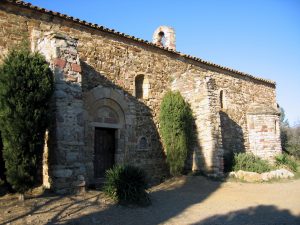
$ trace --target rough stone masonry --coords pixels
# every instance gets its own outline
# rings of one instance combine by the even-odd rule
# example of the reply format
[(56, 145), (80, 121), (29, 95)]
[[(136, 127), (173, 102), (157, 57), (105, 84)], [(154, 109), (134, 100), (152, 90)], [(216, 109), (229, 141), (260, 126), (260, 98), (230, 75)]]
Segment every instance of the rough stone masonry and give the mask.
[(222, 175), (230, 163), (230, 159), (235, 152), (252, 152), (260, 157), (270, 159), (281, 152), (279, 132), (279, 112), (277, 107), (274, 82), (214, 64), (176, 51), (174, 29), (164, 26), (158, 28), (154, 33), (152, 43), (65, 15), (36, 7), (22, 1), (4, 0), (0, 2), (0, 63), (9, 50), (25, 40), (29, 40), (33, 51), (38, 51), (45, 56), (55, 77), (55, 93), (53, 97), (53, 110), (55, 117), (49, 132), (44, 158), (44, 185), (60, 193), (70, 192), (101, 181), (104, 171), (116, 164), (129, 164), (141, 167), (145, 170), (150, 180), (157, 181), (167, 175), (164, 152), (159, 133), (159, 123), (158, 118), (161, 101), (167, 90), (178, 90), (190, 104), (193, 111), (197, 139), (187, 161), (187, 170), (201, 170), (213, 175)]

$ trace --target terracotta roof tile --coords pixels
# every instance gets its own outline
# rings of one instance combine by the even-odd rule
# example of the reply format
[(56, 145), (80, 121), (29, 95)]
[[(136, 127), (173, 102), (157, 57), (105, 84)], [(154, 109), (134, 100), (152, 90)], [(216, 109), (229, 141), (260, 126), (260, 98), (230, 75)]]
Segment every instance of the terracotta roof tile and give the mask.
[(195, 61), (211, 66), (228, 71), (241, 75), (252, 78), (253, 79), (276, 85), (277, 84), (273, 81), (266, 79), (261, 78), (242, 72), (226, 67), (207, 61), (201, 59), (190, 55), (186, 54), (160, 46), (154, 44), (148, 41), (139, 38), (115, 31), (114, 29), (109, 29), (102, 26), (81, 20), (77, 18), (56, 12), (35, 6), (29, 3), (17, 0), (4, 0), (7, 2), (27, 8), (29, 8), (44, 13), (60, 17), (74, 22), (103, 31), (120, 36), (142, 43), (164, 50)]

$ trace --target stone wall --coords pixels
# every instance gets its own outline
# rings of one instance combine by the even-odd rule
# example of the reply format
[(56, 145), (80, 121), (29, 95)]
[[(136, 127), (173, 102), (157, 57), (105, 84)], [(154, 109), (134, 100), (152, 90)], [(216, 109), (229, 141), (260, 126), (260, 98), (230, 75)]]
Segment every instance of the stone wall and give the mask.
[[(276, 106), (275, 88), (274, 84), (212, 65), (126, 37), (97, 29), (52, 14), (14, 5), (4, 1), (0, 6), (0, 62), (8, 51), (23, 40), (30, 40), (34, 48), (37, 44), (50, 63), (56, 77), (56, 141), (53, 152), (54, 157), (52, 164), (53, 175), (58, 182), (60, 178), (67, 180), (72, 177), (69, 183), (82, 181), (82, 175), (87, 183), (93, 182), (93, 133), (96, 126), (117, 128), (116, 138), (117, 142), (116, 163), (127, 163), (139, 166), (145, 169), (151, 178), (158, 180), (167, 174), (163, 150), (159, 135), (159, 126), (158, 119), (160, 103), (167, 90), (171, 89), (180, 91), (186, 100), (190, 103), (195, 119), (195, 132), (197, 132), (197, 142), (189, 160), (189, 167), (195, 170), (202, 169), (215, 174), (221, 174), (223, 170), (223, 155), (233, 151), (250, 151), (247, 122), (247, 113), (250, 103), (262, 103), (272, 107)], [(145, 95), (136, 97), (137, 91), (136, 85), (138, 76), (143, 76)], [(116, 115), (111, 117), (104, 116), (109, 114)], [(222, 90), (222, 100), (220, 95)]]

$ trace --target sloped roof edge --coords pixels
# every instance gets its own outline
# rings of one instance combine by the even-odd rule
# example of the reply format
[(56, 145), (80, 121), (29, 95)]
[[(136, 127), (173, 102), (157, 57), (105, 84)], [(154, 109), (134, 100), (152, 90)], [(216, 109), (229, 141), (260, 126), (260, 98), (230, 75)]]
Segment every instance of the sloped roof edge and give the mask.
[(112, 34), (123, 37), (142, 43), (149, 45), (180, 56), (211, 66), (224, 70), (235, 73), (236, 74), (244, 76), (271, 84), (276, 85), (276, 82), (275, 82), (271, 80), (257, 77), (247, 73), (236, 70), (226, 67), (207, 61), (203, 60), (203, 59), (186, 54), (167, 48), (156, 45), (146, 40), (141, 39), (134, 36), (128, 35), (127, 34), (116, 31), (114, 29), (110, 29), (100, 25), (88, 22), (84, 20), (81, 20), (65, 14), (63, 14), (42, 8), (23, 1), (17, 0), (3, 0), (9, 3), (38, 11), (42, 13), (44, 13), (59, 17), (67, 20), (99, 30)]
[(280, 115), (281, 113), (279, 108), (272, 107), (272, 106), (260, 103), (251, 103), (248, 108), (247, 113), (247, 114), (258, 115)]

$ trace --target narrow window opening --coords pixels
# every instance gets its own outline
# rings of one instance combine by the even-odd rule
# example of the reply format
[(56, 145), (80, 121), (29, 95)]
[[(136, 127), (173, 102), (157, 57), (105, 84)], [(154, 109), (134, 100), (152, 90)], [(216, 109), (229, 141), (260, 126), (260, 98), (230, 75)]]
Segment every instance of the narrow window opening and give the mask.
[(142, 75), (138, 75), (135, 79), (135, 96), (140, 99), (143, 98), (143, 90), (144, 76)]
[(224, 107), (224, 103), (223, 94), (223, 90), (221, 90), (220, 93), (220, 106), (222, 110)]
[(148, 78), (143, 75), (137, 75), (135, 79), (135, 96), (139, 99), (147, 99), (149, 98), (150, 86)]

